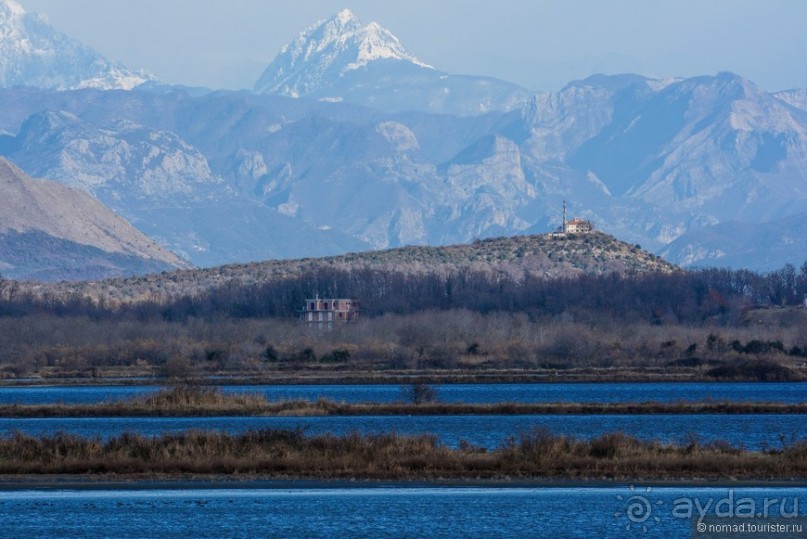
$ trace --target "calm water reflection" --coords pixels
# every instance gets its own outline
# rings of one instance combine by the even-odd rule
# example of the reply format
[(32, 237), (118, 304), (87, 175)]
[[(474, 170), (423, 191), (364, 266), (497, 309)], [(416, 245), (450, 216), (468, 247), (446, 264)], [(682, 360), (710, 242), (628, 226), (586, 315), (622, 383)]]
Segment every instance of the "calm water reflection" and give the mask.
[[(717, 400), (807, 402), (807, 383), (563, 383), (553, 384), (541, 383), (537, 384), (445, 384), (436, 386), (439, 400), (446, 402), (482, 403), (503, 401), (514, 402), (624, 402), (694, 400), (712, 399)], [(316, 399), (325, 398), (336, 401), (353, 402), (390, 402), (402, 400), (401, 385), (261, 385), (257, 386), (222, 386), (223, 391), (245, 393), (260, 393), (272, 400)], [(10, 403), (31, 404), (55, 402), (76, 403), (87, 403), (117, 400), (158, 390), (161, 386), (122, 386), (55, 387), (0, 387), (0, 404)]]

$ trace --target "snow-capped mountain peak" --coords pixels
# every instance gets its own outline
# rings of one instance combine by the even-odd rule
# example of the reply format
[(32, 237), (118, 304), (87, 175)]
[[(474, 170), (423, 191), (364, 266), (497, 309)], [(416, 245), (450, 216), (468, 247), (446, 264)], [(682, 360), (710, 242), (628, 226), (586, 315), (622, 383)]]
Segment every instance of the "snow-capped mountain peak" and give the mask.
[(365, 25), (347, 8), (328, 19), (314, 24), (285, 46), (256, 83), (255, 90), (261, 93), (274, 93), (296, 97), (312, 93), (328, 81), (341, 76), (350, 71), (362, 68), (375, 60), (394, 60), (406, 62), (422, 68), (433, 69), (405, 49), (396, 36), (374, 21)]
[(0, 87), (29, 86), (60, 90), (84, 88), (113, 89), (130, 89), (155, 77), (148, 74), (131, 71), (122, 65), (108, 60), (96, 51), (58, 31), (42, 16), (29, 13), (15, 0), (0, 0)]

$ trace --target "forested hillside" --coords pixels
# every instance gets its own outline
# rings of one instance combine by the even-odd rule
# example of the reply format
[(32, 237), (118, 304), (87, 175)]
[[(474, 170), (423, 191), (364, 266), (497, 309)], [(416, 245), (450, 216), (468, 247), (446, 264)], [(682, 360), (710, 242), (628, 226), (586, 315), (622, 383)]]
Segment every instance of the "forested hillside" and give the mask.
[(589, 275), (667, 273), (675, 271), (675, 266), (635, 245), (629, 245), (606, 234), (595, 232), (565, 236), (539, 235), (508, 237), (480, 240), (467, 244), (439, 247), (416, 246), (365, 252), (330, 257), (289, 260), (272, 260), (258, 263), (230, 265), (213, 268), (167, 272), (141, 277), (114, 279), (99, 282), (29, 283), (8, 283), (0, 289), (0, 298), (8, 298), (11, 290), (53, 300), (78, 299), (109, 305), (170, 302), (182, 297), (198, 298), (220, 289), (229, 290), (246, 287), (276, 286), (280, 282), (301, 278), (311, 283), (303, 293), (313, 294), (368, 295), (356, 283), (350, 290), (345, 283), (340, 289), (331, 283), (315, 277), (329, 271), (337, 271), (353, 275), (353, 279), (368, 271), (407, 276), (429, 275), (454, 280), (472, 275), (518, 282), (528, 278), (543, 280)]

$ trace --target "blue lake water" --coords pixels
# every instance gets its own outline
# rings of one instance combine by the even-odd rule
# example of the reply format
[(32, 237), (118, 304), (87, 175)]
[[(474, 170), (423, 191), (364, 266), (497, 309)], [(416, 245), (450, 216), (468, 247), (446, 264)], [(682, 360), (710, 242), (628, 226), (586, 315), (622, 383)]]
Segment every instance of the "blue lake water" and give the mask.
[[(22, 490), (0, 491), (0, 528), (4, 536), (77, 538), (126, 537), (216, 538), (225, 537), (295, 537), (318, 538), (349, 537), (493, 537), (618, 538), (622, 537), (675, 538), (692, 537), (691, 530), (697, 519), (699, 506), (710, 518), (741, 507), (761, 514), (767, 503), (768, 517), (787, 516), (781, 522), (802, 522), (807, 508), (807, 488), (648, 488), (624, 485), (602, 488), (418, 488), (206, 489)], [(693, 518), (686, 518), (691, 507)], [(764, 517), (753, 522), (765, 523)]]
[[(435, 385), (439, 400), (446, 402), (487, 403), (492, 402), (624, 402), (698, 400), (774, 401), (792, 403), (807, 401), (807, 383), (543, 383), (521, 384), (449, 384)], [(286, 400), (326, 398), (338, 402), (391, 402), (403, 400), (401, 385), (251, 385), (247, 386), (221, 386), (225, 392), (260, 393), (272, 400)], [(37, 387), (0, 387), (0, 403), (36, 404), (57, 402), (72, 403), (93, 403), (123, 399), (160, 390), (160, 386), (41, 386)]]
[(535, 428), (547, 428), (553, 433), (571, 435), (581, 439), (588, 439), (612, 432), (622, 431), (642, 439), (684, 443), (690, 435), (703, 442), (722, 440), (754, 450), (767, 447), (780, 448), (782, 436), (785, 442), (807, 439), (807, 421), (800, 415), (614, 415), (580, 416), (541, 415), (523, 416), (469, 415), (465, 416), (380, 416), (278, 417), (142, 418), (0, 418), (0, 435), (7, 435), (16, 430), (34, 435), (55, 433), (60, 431), (87, 436), (107, 437), (125, 432), (135, 432), (150, 436), (190, 429), (210, 429), (234, 433), (267, 428), (292, 429), (300, 428), (310, 435), (327, 433), (342, 434), (351, 432), (368, 433), (397, 432), (401, 434), (433, 433), (445, 444), (457, 447), (461, 439), (488, 448), (498, 447), (511, 437)]
[[(189, 482), (186, 488), (170, 489), (152, 488), (4, 490), (0, 482), (0, 535), (11, 537), (309, 537), (692, 537), (690, 520), (672, 511), (684, 501), (695, 501), (703, 507), (727, 500), (751, 499), (761, 507), (774, 497), (773, 515), (783, 500), (791, 514), (795, 503), (801, 516), (807, 511), (807, 488), (653, 488), (626, 485), (598, 488), (293, 488), (199, 489)], [(360, 432), (434, 433), (442, 443), (455, 446), (462, 440), (492, 449), (535, 427), (587, 439), (618, 430), (645, 439), (681, 442), (692, 436), (704, 442), (720, 439), (752, 449), (780, 447), (781, 443), (807, 438), (807, 423), (799, 415), (697, 415), (493, 416), (477, 415), (433, 417), (380, 416), (356, 417), (83, 418), (0, 419), (0, 436), (17, 430), (32, 434), (51, 434), (60, 431), (102, 438), (130, 431), (152, 436), (194, 428), (236, 432), (267, 428), (301, 429), (308, 434)], [(665, 383), (619, 383), (611, 384), (456, 384), (437, 386), (439, 400), (447, 402), (584, 402), (716, 400), (807, 402), (807, 384)], [(347, 402), (390, 402), (403, 399), (400, 385), (276, 386), (224, 386), (225, 391), (262, 393), (272, 400), (325, 398)], [(0, 403), (101, 402), (159, 390), (158, 386), (94, 386), (0, 388)], [(638, 502), (644, 513), (631, 512)]]

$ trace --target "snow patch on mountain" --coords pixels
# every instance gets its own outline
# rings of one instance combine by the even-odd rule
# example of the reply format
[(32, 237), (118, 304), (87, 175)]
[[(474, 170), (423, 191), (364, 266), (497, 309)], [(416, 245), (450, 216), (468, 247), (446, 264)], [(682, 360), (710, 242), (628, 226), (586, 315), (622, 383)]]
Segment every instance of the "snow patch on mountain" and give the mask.
[(357, 32), (358, 50), (356, 61), (345, 66), (344, 71), (358, 69), (370, 62), (381, 59), (388, 59), (408, 61), (425, 68), (433, 67), (421, 61), (404, 49), (398, 38), (375, 22), (371, 22)]
[(774, 97), (783, 101), (794, 107), (807, 111), (807, 89), (794, 89), (774, 93)]

